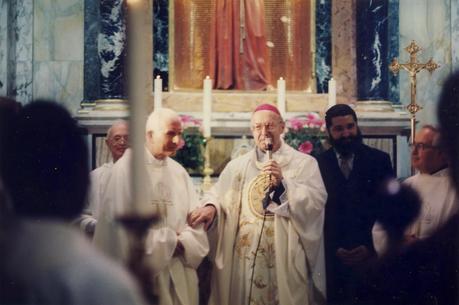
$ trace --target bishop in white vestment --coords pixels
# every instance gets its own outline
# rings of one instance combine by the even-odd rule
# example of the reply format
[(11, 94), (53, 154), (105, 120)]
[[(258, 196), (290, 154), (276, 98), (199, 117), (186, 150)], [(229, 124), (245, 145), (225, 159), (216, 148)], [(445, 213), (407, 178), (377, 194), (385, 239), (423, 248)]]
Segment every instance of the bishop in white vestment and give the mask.
[[(204, 199), (205, 206), (191, 214), (191, 222), (200, 217), (200, 213), (215, 206), (217, 215), (209, 233), (213, 263), (210, 304), (215, 305), (244, 304), (280, 304), (284, 305), (317, 304), (325, 304), (325, 275), (323, 241), (324, 208), (327, 196), (316, 160), (311, 156), (298, 152), (279, 139), (285, 125), (276, 107), (264, 104), (256, 108), (252, 118), (252, 129), (257, 148), (230, 162), (222, 172), (217, 183)], [(275, 189), (266, 202), (266, 180), (272, 180)], [(272, 160), (268, 160), (271, 153), (263, 143), (269, 137), (273, 145)]]

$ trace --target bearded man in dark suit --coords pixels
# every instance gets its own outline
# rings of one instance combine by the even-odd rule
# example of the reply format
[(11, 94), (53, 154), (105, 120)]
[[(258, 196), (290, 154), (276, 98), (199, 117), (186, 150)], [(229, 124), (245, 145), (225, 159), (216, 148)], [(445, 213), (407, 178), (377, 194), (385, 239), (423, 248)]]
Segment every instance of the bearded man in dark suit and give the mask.
[(358, 270), (370, 258), (375, 255), (371, 232), (375, 219), (375, 210), (378, 204), (377, 189), (385, 179), (393, 176), (393, 170), (389, 155), (386, 153), (363, 144), (362, 135), (358, 126), (356, 114), (352, 108), (345, 104), (339, 104), (330, 108), (326, 113), (326, 125), (330, 143), (332, 147), (318, 157), (318, 162), (328, 195), (325, 211), (324, 235), (325, 249), (328, 304), (357, 304), (359, 300), (356, 295), (361, 293), (361, 284), (358, 279)]

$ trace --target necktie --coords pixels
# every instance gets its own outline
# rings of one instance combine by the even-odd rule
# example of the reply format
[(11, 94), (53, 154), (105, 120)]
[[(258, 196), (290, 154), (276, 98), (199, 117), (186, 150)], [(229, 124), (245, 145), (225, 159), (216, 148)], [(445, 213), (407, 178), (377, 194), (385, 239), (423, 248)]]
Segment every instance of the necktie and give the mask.
[(348, 179), (349, 175), (350, 175), (351, 169), (349, 163), (349, 159), (341, 158), (340, 159), (340, 168), (345, 178)]

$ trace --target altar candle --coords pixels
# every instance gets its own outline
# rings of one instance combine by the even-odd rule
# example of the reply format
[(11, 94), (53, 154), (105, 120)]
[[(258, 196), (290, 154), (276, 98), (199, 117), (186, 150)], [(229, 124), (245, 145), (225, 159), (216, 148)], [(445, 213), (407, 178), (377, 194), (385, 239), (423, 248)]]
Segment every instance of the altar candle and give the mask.
[(279, 112), (280, 112), (283, 117), (285, 116), (286, 108), (286, 84), (284, 79), (283, 78), (281, 76), (277, 82), (277, 104)]
[(332, 107), (332, 106), (336, 105), (336, 81), (332, 78), (331, 78), (328, 83), (328, 108)]
[[(148, 82), (148, 75), (153, 62), (147, 62), (151, 57), (148, 42), (144, 38), (145, 32), (145, 28), (151, 28), (144, 22), (151, 22), (151, 16), (147, 15), (151, 8), (148, 1), (136, 0), (127, 0), (128, 16), (127, 30), (128, 40), (128, 92), (130, 107), (130, 125), (132, 153), (132, 164), (133, 168), (132, 175), (132, 202), (124, 212), (133, 214), (140, 215), (148, 211), (148, 206), (144, 184), (145, 178), (144, 151), (146, 112), (146, 102), (148, 98), (147, 94), (151, 94), (151, 83)], [(146, 90), (149, 84), (150, 89)]]
[(203, 82), (203, 121), (204, 137), (209, 138), (211, 135), (211, 123), (212, 101), (212, 81), (209, 76), (206, 76), (206, 77)]
[(162, 107), (162, 80), (158, 74), (154, 80), (154, 110), (156, 110)]

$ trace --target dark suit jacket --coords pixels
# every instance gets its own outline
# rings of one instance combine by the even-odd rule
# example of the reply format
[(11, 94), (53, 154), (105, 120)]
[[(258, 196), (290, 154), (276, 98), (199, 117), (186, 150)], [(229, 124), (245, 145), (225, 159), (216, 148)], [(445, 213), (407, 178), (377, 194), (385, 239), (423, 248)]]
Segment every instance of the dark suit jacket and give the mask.
[(341, 294), (346, 288), (341, 287), (348, 284), (347, 279), (353, 271), (342, 264), (336, 256), (337, 249), (344, 248), (349, 250), (360, 245), (366, 246), (369, 250), (374, 252), (371, 233), (372, 228), (375, 221), (375, 211), (377, 203), (377, 190), (382, 181), (389, 177), (393, 177), (393, 170), (389, 155), (381, 151), (362, 144), (355, 153), (352, 172), (347, 180), (342, 173), (334, 149), (329, 149), (318, 157), (318, 162), (323, 180), (328, 194), (328, 198), (325, 208), (325, 216), (324, 233), (327, 279), (327, 294), (332, 300), (337, 289), (341, 289)]

